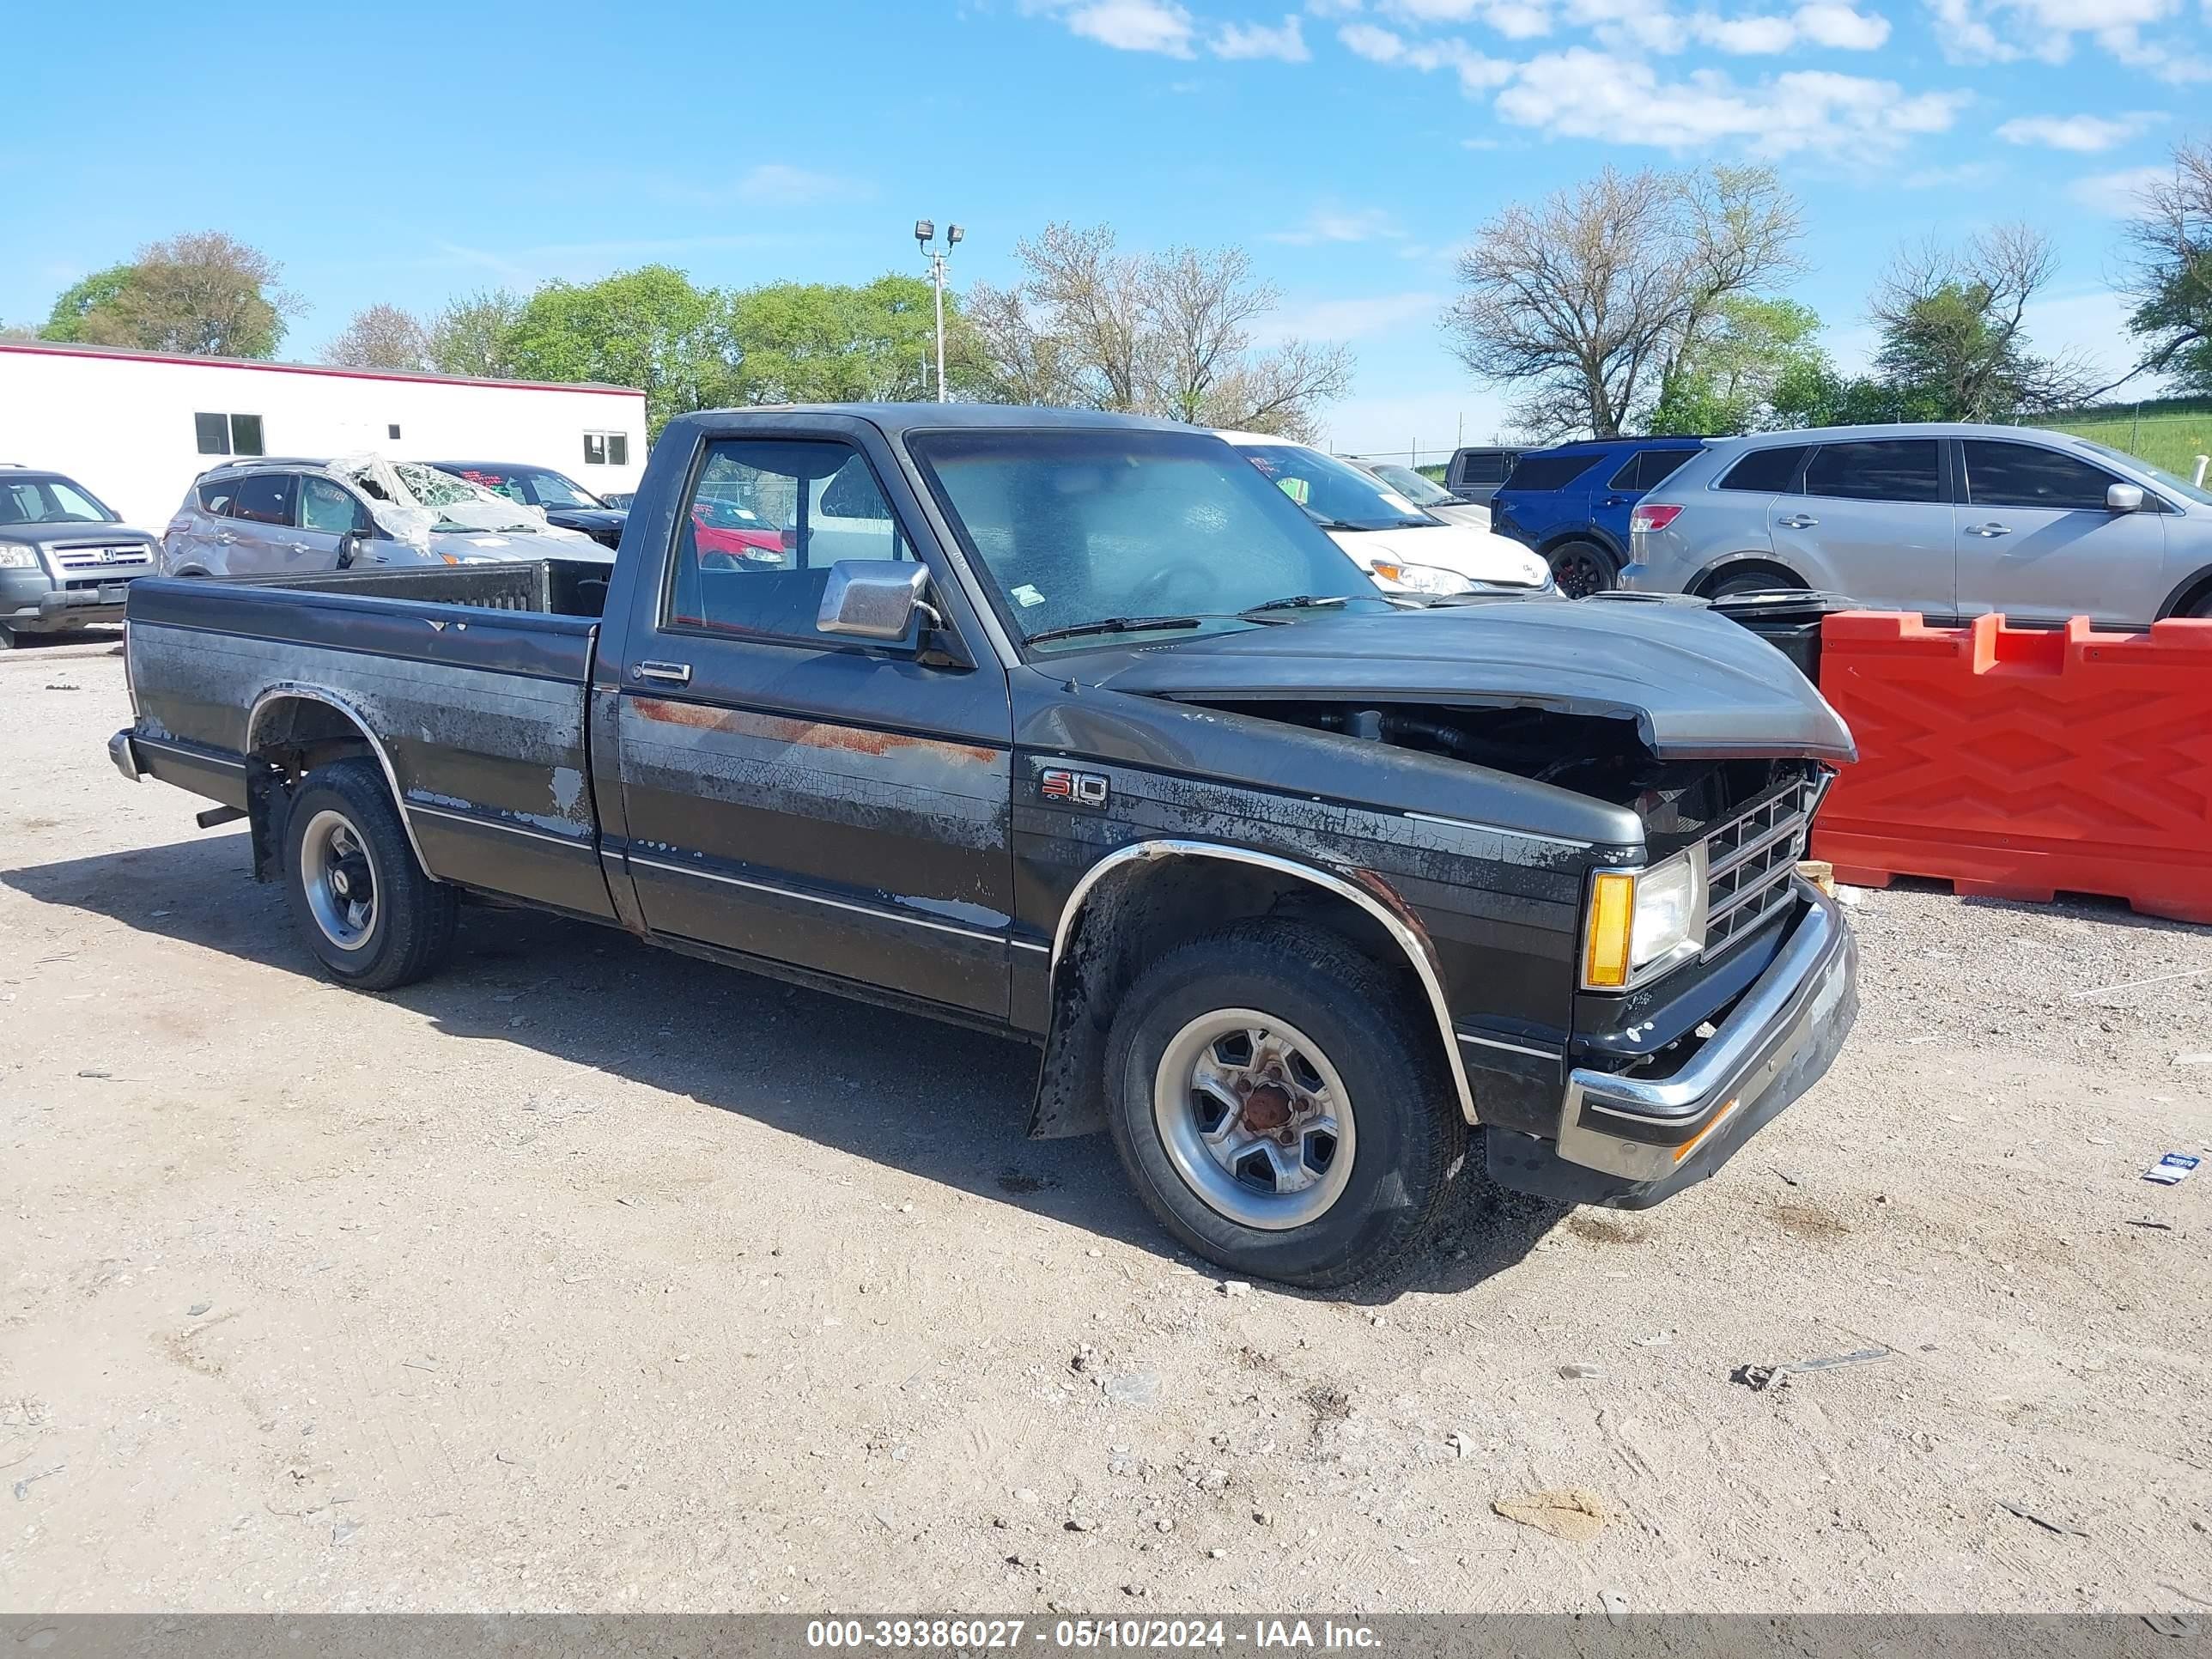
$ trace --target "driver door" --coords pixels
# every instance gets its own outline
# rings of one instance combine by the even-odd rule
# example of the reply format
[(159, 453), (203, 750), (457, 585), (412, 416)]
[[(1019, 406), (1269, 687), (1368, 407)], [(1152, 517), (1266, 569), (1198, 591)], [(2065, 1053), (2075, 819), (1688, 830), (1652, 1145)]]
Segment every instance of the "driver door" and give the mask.
[[(627, 866), (650, 930), (1000, 1018), (1006, 1015), (1012, 910), (1011, 717), (1006, 675), (994, 657), (971, 650), (972, 668), (924, 662), (918, 637), (878, 644), (820, 634), (814, 624), (832, 563), (853, 558), (923, 562), (933, 569), (932, 598), (957, 635), (965, 611), (934, 543), (913, 534), (921, 515), (879, 438), (868, 443), (859, 422), (710, 441), (673, 524), (675, 542), (663, 581), (635, 595), (616, 714)], [(785, 560), (764, 562), (702, 556), (698, 505), (734, 498), (793, 529)]]

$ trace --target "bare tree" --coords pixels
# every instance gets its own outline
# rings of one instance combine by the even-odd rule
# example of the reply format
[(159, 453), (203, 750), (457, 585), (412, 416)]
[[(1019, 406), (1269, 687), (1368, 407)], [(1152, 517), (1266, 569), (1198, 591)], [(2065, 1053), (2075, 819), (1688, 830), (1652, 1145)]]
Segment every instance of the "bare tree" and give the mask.
[(1054, 224), (1016, 248), (1027, 278), (1012, 290), (975, 284), (961, 307), (969, 344), (994, 394), (1010, 400), (1147, 413), (1200, 425), (1246, 427), (1300, 435), (1310, 433), (1322, 404), (1343, 395), (1350, 383), (1351, 359), (1345, 348), (1291, 339), (1261, 348), (1253, 325), (1280, 304), (1279, 291), (1254, 277), (1249, 256), (1240, 249), (1172, 248), (1149, 257), (1119, 253), (1110, 228)]
[(114, 289), (83, 314), (77, 337), (91, 343), (184, 354), (247, 357), (270, 356), (285, 332), (286, 319), (304, 311), (303, 302), (276, 286), (281, 266), (268, 256), (222, 232), (189, 233), (141, 248), (132, 265), (117, 270)]
[(1795, 270), (1803, 222), (1796, 203), (1768, 168), (1719, 167), (1703, 173), (1645, 170), (1627, 175), (1612, 168), (1534, 207), (1516, 204), (1480, 228), (1455, 265), (1462, 291), (1443, 319), (1457, 356), (1477, 377), (1522, 388), (1517, 419), (1540, 434), (1616, 436), (1659, 397), (1663, 386), (1716, 325), (1723, 302)]
[(325, 363), (349, 368), (419, 372), (431, 368), (429, 335), (417, 319), (399, 307), (379, 302), (357, 312), (346, 328), (323, 349), (322, 361)]
[(2136, 372), (2173, 376), (2191, 390), (2212, 393), (2212, 141), (2177, 145), (2172, 176), (2154, 182), (2141, 195), (2141, 210), (2126, 228), (2134, 265), (2122, 288), (2136, 303), (2130, 329), (2146, 342), (2146, 352)]
[(2077, 354), (2043, 356), (2033, 351), (2024, 325), (2028, 307), (2057, 273), (2059, 261), (2047, 235), (2027, 224), (2015, 222), (1992, 227), (1954, 246), (1934, 239), (1899, 252), (1878, 283), (1869, 309), (1883, 337), (1875, 366), (1878, 375), (1938, 420), (1993, 420), (2077, 404), (2097, 391), (2097, 376)]

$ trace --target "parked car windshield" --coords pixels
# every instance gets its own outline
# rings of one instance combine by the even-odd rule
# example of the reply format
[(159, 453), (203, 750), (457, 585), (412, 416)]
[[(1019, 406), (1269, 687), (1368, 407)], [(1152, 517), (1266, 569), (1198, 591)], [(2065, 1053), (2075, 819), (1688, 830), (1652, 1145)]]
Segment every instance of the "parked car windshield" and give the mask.
[(1374, 531), (1431, 526), (1438, 522), (1377, 479), (1352, 465), (1304, 445), (1239, 446), (1236, 451), (1329, 530)]
[(1412, 468), (1389, 463), (1370, 463), (1365, 469), (1419, 507), (1461, 504), (1458, 499), (1433, 481)]
[(513, 500), (546, 507), (599, 509), (604, 505), (600, 500), (561, 474), (548, 470), (465, 467), (453, 469), (455, 476)]
[[(1024, 642), (1042, 635), (1110, 622), (1167, 623), (1138, 635), (1148, 639), (1258, 625), (1238, 613), (1273, 602), (1302, 598), (1378, 611), (1390, 607), (1356, 565), (1242, 457), (1249, 455), (1206, 434), (1111, 429), (999, 431), (940, 432), (916, 437), (910, 445), (971, 562), (988, 580), (1006, 623)], [(1097, 636), (1069, 638), (1063, 649), (1096, 646)]]
[(0, 525), (90, 522), (97, 523), (117, 522), (117, 515), (69, 480), (58, 475), (17, 477), (0, 481)]
[(2148, 463), (2137, 456), (2118, 451), (2091, 441), (2082, 440), (2083, 447), (2125, 465), (2157, 482), (2161, 487), (2172, 489), (2186, 498), (2203, 505), (2212, 505), (2212, 490), (2196, 485), (2172, 472)]

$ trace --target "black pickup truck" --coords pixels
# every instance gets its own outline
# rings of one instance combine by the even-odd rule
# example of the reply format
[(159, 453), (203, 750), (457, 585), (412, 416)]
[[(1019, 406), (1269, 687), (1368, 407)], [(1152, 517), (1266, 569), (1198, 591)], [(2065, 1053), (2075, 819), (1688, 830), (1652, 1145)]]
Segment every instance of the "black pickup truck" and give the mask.
[[(1706, 1176), (1828, 1066), (1855, 1014), (1855, 948), (1838, 910), (1796, 871), (1811, 818), (1851, 738), (1814, 689), (1770, 646), (1692, 599), (1613, 594), (1583, 602), (1484, 596), (1423, 605), (1382, 597), (1309, 516), (1218, 438), (1182, 426), (1060, 410), (890, 405), (700, 413), (672, 422), (654, 451), (612, 572), (550, 562), (228, 582), (142, 580), (130, 590), (128, 659), (137, 720), (111, 743), (115, 763), (216, 801), (202, 822), (247, 817), (256, 874), (283, 881), (305, 941), (340, 982), (384, 991), (435, 970), (469, 893), (530, 902), (722, 963), (1029, 1039), (1042, 1049), (1030, 1133), (1109, 1132), (1141, 1199), (1183, 1244), (1236, 1272), (1328, 1287), (1382, 1271), (1417, 1242), (1463, 1181), (1474, 1126), (1497, 1182), (1568, 1201), (1644, 1206)], [(779, 528), (773, 546), (717, 539), (702, 502), (734, 503)]]

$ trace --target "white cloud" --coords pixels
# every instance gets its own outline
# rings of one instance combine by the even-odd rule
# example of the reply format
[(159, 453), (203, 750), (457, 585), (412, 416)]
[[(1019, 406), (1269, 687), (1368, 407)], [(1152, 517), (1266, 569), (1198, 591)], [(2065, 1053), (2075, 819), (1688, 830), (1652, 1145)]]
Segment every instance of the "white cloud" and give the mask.
[(1266, 343), (1291, 338), (1345, 342), (1383, 332), (1413, 321), (1432, 323), (1447, 304), (1446, 296), (1434, 292), (1420, 291), (1382, 295), (1323, 301), (1294, 306), (1273, 316), (1255, 331)]
[(2173, 178), (2172, 168), (2146, 166), (2082, 177), (2067, 185), (2065, 194), (2075, 203), (2104, 216), (2118, 219), (2131, 218), (2142, 209), (2145, 191)]
[(1363, 9), (1363, 0), (1306, 0), (1305, 10), (1310, 15), (1323, 17), (1331, 17), (1356, 14)]
[(1504, 83), (1512, 76), (1514, 65), (1506, 61), (1487, 58), (1456, 38), (1411, 40), (1389, 29), (1364, 22), (1345, 26), (1339, 30), (1339, 40), (1355, 54), (1380, 64), (1400, 64), (1425, 72), (1449, 68), (1455, 73), (1464, 91), (1471, 94), (1486, 92)]
[(1307, 62), (1312, 56), (1303, 37), (1300, 18), (1294, 15), (1285, 15), (1279, 27), (1272, 28), (1258, 24), (1224, 23), (1210, 44), (1210, 50), (1218, 57), (1231, 59), (1271, 58), (1290, 63)]
[[(2027, 58), (2057, 64), (2069, 60), (2080, 38), (2087, 38), (2119, 60), (2175, 83), (2212, 80), (2212, 58), (2178, 48), (2176, 34), (2188, 27), (2183, 16), (2189, 0), (1923, 0), (1947, 56), (1966, 62), (2008, 62)], [(2158, 31), (2147, 40), (2144, 30)]]
[(750, 167), (739, 179), (734, 189), (738, 198), (744, 202), (762, 205), (793, 205), (853, 194), (854, 187), (848, 181), (832, 175), (779, 163), (764, 163)]
[(1178, 58), (1191, 58), (1194, 26), (1189, 12), (1173, 0), (1023, 0), (1024, 13), (1054, 15), (1075, 34), (1119, 50), (1157, 53)]
[(1522, 66), (1495, 103), (1502, 118), (1559, 137), (1597, 138), (1683, 149), (1733, 141), (1758, 155), (1781, 155), (1808, 151), (1864, 155), (1893, 151), (1908, 137), (1948, 130), (1966, 100), (1965, 94), (1906, 94), (1896, 82), (1813, 70), (1788, 72), (1751, 86), (1739, 83), (1720, 70), (1700, 70), (1662, 77), (1649, 62), (1577, 48), (1539, 58)]
[(1996, 137), (2017, 145), (2033, 145), (2081, 154), (2095, 153), (2116, 148), (2144, 131), (2164, 118), (2153, 112), (2135, 112), (2115, 118), (2089, 115), (2019, 117), (2006, 122), (1996, 129)]
[(1891, 28), (1886, 18), (1861, 13), (1847, 3), (1810, 3), (1789, 13), (1758, 14), (1724, 18), (1710, 12), (1698, 12), (1689, 20), (1688, 31), (1698, 40), (1724, 52), (1742, 55), (1778, 54), (1804, 45), (1855, 51), (1874, 50), (1886, 42)]
[(1892, 27), (1887, 17), (1860, 12), (1849, 4), (1824, 3), (1802, 5), (1794, 15), (1799, 33), (1813, 44), (1839, 50), (1869, 51), (1880, 48), (1889, 38)]
[(1312, 210), (1301, 228), (1270, 234), (1267, 240), (1292, 246), (1310, 246), (1325, 243), (1356, 243), (1376, 240), (1395, 240), (1404, 234), (1387, 211), (1378, 208), (1351, 210), (1322, 207)]

